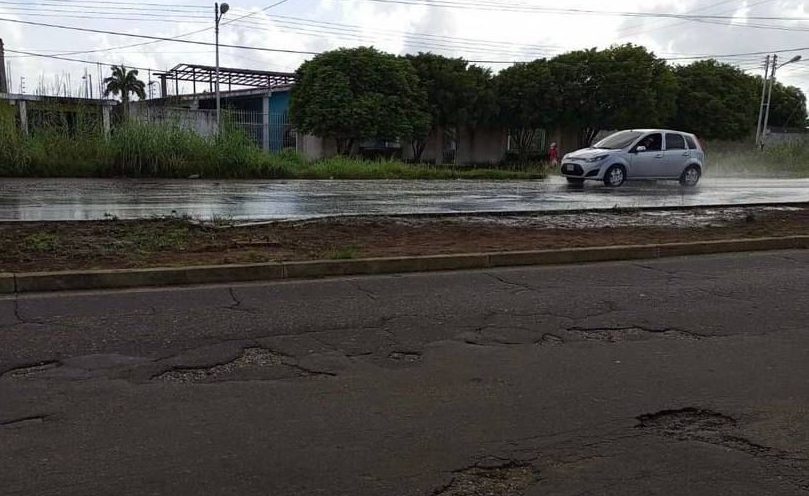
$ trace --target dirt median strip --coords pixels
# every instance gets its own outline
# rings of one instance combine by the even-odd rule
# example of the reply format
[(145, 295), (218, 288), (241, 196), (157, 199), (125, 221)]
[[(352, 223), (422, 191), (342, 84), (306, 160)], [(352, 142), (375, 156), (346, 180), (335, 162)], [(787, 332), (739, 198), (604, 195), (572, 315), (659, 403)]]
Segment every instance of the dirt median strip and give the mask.
[(809, 236), (778, 237), (627, 246), (576, 248), (513, 252), (487, 253), (345, 260), (332, 260), (165, 268), (104, 270), (0, 274), (0, 294), (5, 294), (145, 287), (308, 279), (357, 275), (373, 275), (416, 272), (482, 269), (498, 267), (554, 265), (659, 258), (679, 256), (772, 250), (809, 249)]

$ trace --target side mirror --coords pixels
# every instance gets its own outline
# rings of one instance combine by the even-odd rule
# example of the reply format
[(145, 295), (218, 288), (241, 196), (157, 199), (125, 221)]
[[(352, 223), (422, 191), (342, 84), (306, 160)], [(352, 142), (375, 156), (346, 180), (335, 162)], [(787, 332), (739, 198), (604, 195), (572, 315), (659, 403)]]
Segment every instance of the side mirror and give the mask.
[(636, 147), (635, 152), (638, 153), (647, 151), (647, 149), (646, 147), (641, 145), (641, 146)]

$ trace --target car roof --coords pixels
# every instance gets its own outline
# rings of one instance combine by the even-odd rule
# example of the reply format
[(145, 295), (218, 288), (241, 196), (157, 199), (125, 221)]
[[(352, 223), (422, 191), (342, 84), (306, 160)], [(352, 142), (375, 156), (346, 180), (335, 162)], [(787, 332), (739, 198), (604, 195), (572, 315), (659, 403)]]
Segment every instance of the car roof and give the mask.
[(664, 133), (675, 133), (687, 135), (691, 135), (693, 134), (682, 131), (667, 129), (632, 129), (627, 131), (639, 132), (644, 133), (659, 132)]

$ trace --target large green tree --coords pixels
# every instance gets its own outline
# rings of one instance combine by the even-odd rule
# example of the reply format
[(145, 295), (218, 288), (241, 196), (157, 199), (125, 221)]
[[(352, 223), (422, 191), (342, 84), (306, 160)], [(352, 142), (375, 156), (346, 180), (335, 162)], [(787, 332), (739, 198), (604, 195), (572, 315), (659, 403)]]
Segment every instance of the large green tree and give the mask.
[(366, 140), (376, 140), (413, 139), (426, 136), (430, 125), (426, 96), (413, 66), (405, 59), (381, 52), (373, 48), (361, 47), (350, 49), (341, 49), (323, 53), (304, 63), (298, 70), (298, 81), (293, 90), (290, 113), (293, 124), (299, 131), (336, 140), (338, 153), (351, 154), (356, 143)]
[(735, 140), (748, 137), (756, 127), (760, 97), (760, 81), (732, 65), (720, 63), (714, 60), (706, 60), (675, 68), (675, 73), (679, 81), (679, 91), (677, 103), (678, 111), (673, 121), (673, 126), (684, 131), (692, 132), (705, 139), (720, 139)]
[[(430, 53), (420, 53), (416, 55), (406, 56), (413, 66), (427, 94), (427, 103), (432, 123), (432, 131), (442, 128), (447, 129), (457, 129), (484, 124), (492, 113), (493, 93), (491, 86), (491, 71), (471, 65), (463, 59), (446, 57)], [(425, 147), (426, 141), (422, 139), (416, 139), (412, 142), (414, 158), (420, 160)]]
[(496, 78), (496, 89), (499, 109), (498, 118), (499, 123), (508, 130), (514, 141), (521, 162), (525, 162), (536, 135), (536, 130), (554, 128), (559, 118), (559, 103), (560, 95), (548, 62), (542, 58), (531, 62), (513, 65), (500, 72)]
[(599, 51), (594, 49), (570, 52), (556, 57), (549, 62), (560, 94), (560, 125), (578, 132), (580, 146), (589, 145), (598, 133), (603, 130), (661, 126), (675, 114), (678, 82), (667, 63), (643, 47), (627, 44)]
[(130, 95), (134, 94), (140, 99), (145, 99), (146, 97), (144, 82), (138, 79), (139, 70), (128, 70), (124, 65), (112, 67), (110, 76), (105, 78), (103, 82), (105, 86), (104, 97), (112, 95), (121, 97), (122, 102), (125, 114), (129, 112), (129, 107)]

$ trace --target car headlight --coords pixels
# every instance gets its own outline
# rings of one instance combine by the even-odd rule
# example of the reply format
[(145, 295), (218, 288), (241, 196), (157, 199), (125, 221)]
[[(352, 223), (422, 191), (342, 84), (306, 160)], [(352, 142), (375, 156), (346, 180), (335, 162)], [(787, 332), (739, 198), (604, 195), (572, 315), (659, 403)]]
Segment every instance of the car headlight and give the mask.
[(606, 155), (601, 155), (593, 157), (586, 159), (587, 164), (588, 163), (593, 163), (602, 161), (606, 159), (609, 155), (604, 154)]

